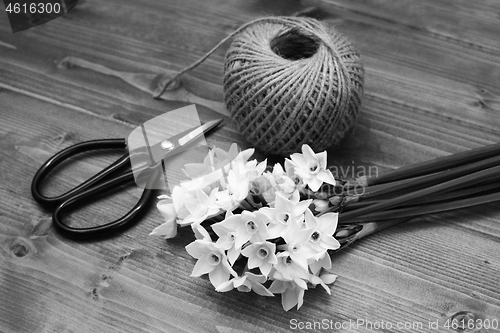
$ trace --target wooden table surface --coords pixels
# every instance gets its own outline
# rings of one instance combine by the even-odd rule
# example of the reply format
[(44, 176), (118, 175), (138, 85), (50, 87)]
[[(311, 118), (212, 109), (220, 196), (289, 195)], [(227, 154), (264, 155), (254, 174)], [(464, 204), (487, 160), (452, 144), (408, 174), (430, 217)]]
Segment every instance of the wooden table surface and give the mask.
[[(445, 321), (462, 312), (479, 320), (500, 320), (500, 204), (493, 204), (417, 218), (361, 240), (333, 257), (333, 272), (340, 277), (331, 287), (332, 296), (319, 288), (307, 291), (303, 308), (284, 312), (279, 297), (265, 298), (252, 293), (216, 293), (207, 278), (189, 277), (195, 261), (183, 248), (194, 239), (189, 229), (181, 230), (178, 238), (169, 241), (148, 235), (163, 219), (153, 206), (138, 224), (114, 238), (96, 241), (76, 241), (65, 238), (52, 227), (50, 212), (40, 207), (30, 196), (30, 180), (45, 159), (62, 149), (83, 140), (127, 136), (136, 126), (161, 114), (196, 102), (202, 122), (223, 116), (226, 125), (208, 137), (209, 143), (228, 147), (230, 141), (248, 147), (225, 113), (220, 92), (226, 44), (186, 78), (186, 90), (169, 92), (159, 101), (95, 64), (120, 72), (157, 74), (174, 72), (193, 62), (240, 25), (255, 18), (272, 15), (290, 15), (316, 5), (309, 13), (332, 24), (351, 39), (360, 51), (366, 72), (365, 93), (361, 112), (355, 129), (337, 149), (329, 150), (329, 164), (347, 167), (373, 166), (382, 171), (500, 141), (500, 2), (493, 0), (350, 1), (235, 0), (107, 1), (83, 0), (67, 15), (38, 27), (12, 34), (5, 14), (0, 14), (0, 120), (1, 149), (0, 198), (0, 332), (295, 332), (319, 322), (316, 331), (402, 332), (402, 328), (383, 327), (383, 323), (414, 325), (407, 331), (448, 332)], [(113, 155), (95, 154), (91, 161), (83, 159), (64, 167), (60, 176), (51, 178), (45, 192), (52, 195), (70, 188), (118, 157), (119, 152)], [(120, 196), (109, 197), (92, 208), (83, 208), (73, 214), (73, 220), (89, 222), (116, 217), (134, 203), (140, 191), (132, 187)], [(66, 56), (91, 62), (71, 67)], [(174, 120), (168, 132), (183, 124)], [(468, 331), (487, 332), (499, 331), (491, 328)], [(354, 329), (349, 322), (366, 322)], [(179, 170), (173, 176), (182, 178)]]

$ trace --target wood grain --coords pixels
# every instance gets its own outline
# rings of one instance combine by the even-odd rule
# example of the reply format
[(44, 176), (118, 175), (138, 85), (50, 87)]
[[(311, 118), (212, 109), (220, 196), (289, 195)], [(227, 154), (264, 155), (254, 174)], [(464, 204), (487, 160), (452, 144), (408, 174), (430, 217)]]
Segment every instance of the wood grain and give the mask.
[[(287, 332), (293, 329), (292, 323), (322, 321), (339, 325), (353, 321), (422, 323), (421, 332), (451, 332), (443, 327), (445, 321), (461, 311), (469, 311), (478, 319), (500, 319), (500, 205), (494, 204), (418, 218), (366, 238), (334, 256), (332, 272), (339, 276), (330, 295), (320, 288), (307, 291), (302, 309), (283, 312), (279, 297), (266, 298), (250, 293), (215, 293), (207, 278), (189, 277), (195, 261), (183, 249), (193, 238), (189, 229), (181, 229), (177, 238), (167, 241), (147, 235), (162, 220), (154, 206), (136, 225), (114, 238), (97, 241), (77, 241), (66, 239), (52, 228), (49, 212), (39, 207), (30, 196), (30, 180), (40, 165), (55, 152), (83, 140), (127, 136), (135, 127), (148, 120), (192, 102), (175, 96), (160, 100), (115, 76), (81, 66), (65, 69), (57, 65), (67, 57), (74, 57), (123, 73), (145, 73), (151, 76), (178, 71), (196, 60), (230, 32), (247, 21), (265, 15), (290, 15), (314, 5), (318, 16), (349, 37), (360, 51), (366, 70), (365, 96), (357, 125), (340, 146), (329, 150), (329, 164), (346, 168), (375, 167), (378, 172), (500, 141), (500, 80), (499, 7), (496, 1), (378, 1), (260, 0), (223, 2), (219, 0), (115, 1), (82, 0), (69, 14), (33, 29), (13, 34), (5, 19), (0, 20), (0, 256), (0, 332)], [(65, 165), (47, 184), (46, 193), (62, 193), (113, 161), (121, 152), (110, 154), (94, 154)], [(186, 90), (206, 100), (221, 101), (220, 89), (226, 44), (184, 81)], [(74, 223), (94, 223), (115, 217), (136, 202), (140, 191), (132, 187), (91, 207), (83, 207), (70, 216)], [(232, 142), (248, 147), (228, 117), (200, 100), (197, 106), (202, 121), (223, 117), (226, 125), (208, 137), (209, 143), (227, 147)], [(352, 330), (344, 328), (323, 331), (348, 332), (384, 331), (362, 326)], [(171, 179), (181, 180), (180, 161), (173, 161)], [(175, 118), (165, 132), (172, 133), (184, 124)], [(440, 329), (431, 329), (428, 324), (438, 321)], [(401, 332), (393, 327), (384, 332)], [(257, 152), (259, 160), (267, 157)], [(270, 162), (279, 160), (269, 155)], [(499, 331), (482, 329), (475, 332)]]

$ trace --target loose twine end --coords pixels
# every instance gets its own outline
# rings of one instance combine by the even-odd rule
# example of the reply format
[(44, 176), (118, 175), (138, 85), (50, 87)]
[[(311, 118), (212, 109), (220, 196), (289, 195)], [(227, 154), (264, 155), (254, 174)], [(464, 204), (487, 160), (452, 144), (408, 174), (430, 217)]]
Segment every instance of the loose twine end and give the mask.
[[(292, 23), (297, 21), (292, 18), (280, 17), (275, 17), (273, 18), (259, 18), (242, 25), (226, 37), (224, 38), (215, 46), (203, 56), (192, 64), (182, 70), (172, 78), (167, 78), (159, 82), (157, 89), (154, 91), (153, 96), (155, 99), (159, 99), (163, 95), (167, 89), (172, 90), (176, 89), (180, 83), (179, 79), (182, 74), (191, 70), (201, 64), (223, 44), (228, 40), (243, 30), (249, 27), (258, 23), (264, 22), (275, 23)], [(177, 83), (175, 82), (177, 79)]]
[(180, 85), (180, 79), (179, 81), (180, 73), (177, 73), (173, 78), (169, 77), (167, 77), (158, 83), (158, 85), (156, 89), (153, 93), (153, 98), (156, 99), (160, 99), (161, 97), (167, 89), (169, 90), (173, 90), (177, 89)]

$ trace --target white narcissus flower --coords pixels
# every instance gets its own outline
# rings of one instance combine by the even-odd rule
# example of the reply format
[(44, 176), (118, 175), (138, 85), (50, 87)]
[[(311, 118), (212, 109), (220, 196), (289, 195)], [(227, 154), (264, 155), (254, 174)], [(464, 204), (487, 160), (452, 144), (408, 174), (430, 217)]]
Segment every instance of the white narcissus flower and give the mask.
[(285, 171), (287, 176), (295, 183), (296, 187), (296, 189), (300, 190), (304, 188), (306, 185), (300, 176), (296, 174), (295, 169), (295, 167), (292, 161), (288, 159), (285, 159), (284, 164)]
[(276, 244), (270, 242), (264, 241), (266, 242), (256, 242), (249, 245), (242, 250), (241, 254), (249, 258), (247, 264), (249, 269), (257, 268), (258, 267), (264, 276), (268, 276), (274, 264), (277, 264), (277, 258), (275, 254), (276, 248)]
[(249, 272), (245, 272), (243, 276), (233, 278), (223, 283), (216, 288), (216, 291), (221, 292), (226, 292), (231, 290), (235, 288), (241, 292), (249, 292), (252, 290), (256, 293), (262, 296), (273, 296), (275, 295), (262, 285), (267, 281), (267, 277), (262, 275), (257, 275)]
[(273, 270), (273, 278), (278, 280), (289, 281), (294, 281), (299, 284), (302, 283), (298, 280), (309, 278), (309, 273), (307, 269), (297, 263), (290, 255), (290, 251), (284, 251), (280, 252), (276, 255), (278, 260), (277, 264), (272, 267), (276, 270)]
[(282, 193), (286, 198), (290, 198), (292, 194), (296, 191), (297, 187), (295, 181), (286, 174), (280, 163), (276, 163), (273, 168), (272, 173), (267, 173), (267, 176), (274, 190)]
[(257, 178), (252, 182), (251, 192), (261, 197), (269, 206), (273, 206), (275, 199), (276, 194), (276, 190), (274, 186), (271, 181), (273, 177), (271, 173), (265, 171), (261, 176)]
[(219, 148), (214, 147), (214, 152), (217, 158), (216, 167), (220, 168), (224, 165), (228, 164), (237, 159), (239, 159), (245, 162), (252, 156), (255, 150), (254, 148), (243, 150), (244, 151), (239, 151), (237, 144), (233, 143), (230, 147), (229, 151), (225, 151)]
[(326, 252), (321, 258), (317, 260), (313, 259), (308, 262), (309, 264), (309, 269), (312, 273), (317, 275), (323, 268), (325, 269), (329, 269), (332, 267), (331, 258), (328, 252)]
[(267, 203), (268, 203), (270, 207), (274, 207), (276, 193), (279, 192), (286, 198), (290, 198), (296, 190), (300, 188), (294, 181), (295, 177), (293, 178), (289, 177), (281, 165), (282, 164), (276, 163), (274, 167), (272, 172), (265, 172), (259, 177), (254, 181), (254, 192), (262, 196)]
[(309, 247), (304, 245), (303, 241), (304, 237), (307, 241), (308, 234), (306, 229), (306, 233), (301, 231), (297, 238), (292, 241), (282, 245), (278, 246), (278, 249), (282, 251), (286, 251), (289, 255), (293, 262), (305, 270), (309, 269), (308, 268), (309, 261), (312, 260), (315, 254), (314, 250)]
[(250, 190), (250, 184), (246, 177), (245, 173), (241, 174), (234, 171), (236, 170), (230, 170), (226, 178), (226, 183), (224, 186), (224, 190), (218, 192), (216, 196), (217, 200), (217, 205), (222, 209), (227, 211), (231, 211), (238, 207), (239, 203), (245, 199), (248, 195)]
[[(220, 169), (226, 166), (232, 161), (239, 155), (238, 148), (236, 144), (232, 144), (228, 152), (226, 152), (219, 148), (214, 147), (213, 149), (210, 149), (207, 155), (202, 163), (191, 163), (185, 164), (183, 171), (190, 179), (194, 179), (199, 177), (205, 175), (209, 174), (216, 170)], [(242, 154), (241, 156), (246, 156), (250, 157), (247, 151), (244, 155)]]
[[(246, 179), (250, 182), (256, 179), (261, 176), (264, 172), (267, 166), (267, 160), (261, 161), (263, 162), (258, 163), (256, 159), (251, 161), (247, 162), (243, 165), (244, 167), (244, 171), (246, 175)], [(236, 158), (235, 162), (239, 160), (237, 159)], [(240, 166), (241, 168), (241, 163)]]
[(160, 200), (157, 205), (157, 208), (165, 219), (165, 223), (162, 224), (154, 229), (149, 235), (165, 236), (165, 238), (174, 238), (177, 234), (177, 221), (176, 223), (177, 215), (173, 203), (168, 200)]
[[(177, 224), (190, 225), (197, 240), (186, 246), (187, 252), (197, 260), (191, 276), (209, 275), (210, 281), (219, 293), (235, 289), (245, 292), (253, 291), (262, 296), (271, 296), (275, 293), (281, 293), (283, 308), (287, 311), (296, 305), (299, 309), (303, 302), (304, 291), (308, 289), (308, 284), (315, 286), (319, 284), (329, 292), (327, 285), (335, 280), (336, 276), (332, 274), (319, 274), (332, 266), (328, 251), (337, 249), (341, 246), (333, 236), (337, 228), (338, 213), (327, 213), (316, 218), (309, 207), (314, 203), (314, 212), (324, 212), (330, 204), (325, 200), (299, 200), (307, 185), (311, 191), (318, 191), (324, 183), (335, 185), (335, 180), (330, 171), (326, 169), (326, 152), (317, 154), (307, 145), (302, 145), (302, 154), (293, 154), (284, 163), (284, 168), (279, 164), (275, 165), (272, 172), (265, 172), (267, 161), (259, 163), (255, 160), (248, 161), (255, 150), (251, 149), (240, 152), (234, 143), (227, 152), (217, 148), (211, 149), (202, 163), (186, 164), (184, 171), (190, 179), (173, 188), (171, 197), (161, 196), (157, 206), (166, 221), (150, 233), (170, 238), (176, 236)], [(218, 237), (217, 242), (213, 241), (207, 229), (201, 225), (204, 220), (225, 211), (225, 219), (211, 226)], [(246, 267), (243, 275), (239, 276), (232, 266), (238, 259), (246, 257)], [(263, 284), (269, 280), (274, 280), (268, 290)], [(231, 212), (238, 207), (243, 210), (239, 215)], [(248, 272), (259, 267), (260, 275)], [(279, 238), (278, 245), (273, 241)]]
[(291, 223), (295, 223), (299, 226), (303, 225), (304, 213), (313, 200), (311, 199), (300, 201), (300, 194), (296, 190), (288, 200), (282, 193), (276, 191), (276, 198), (274, 208), (264, 207), (258, 210), (268, 216), (271, 222), (268, 227), (269, 233), (269, 239), (284, 237)]
[(220, 180), (221, 188), (217, 196), (217, 203), (222, 210), (231, 211), (239, 206), (241, 202), (249, 196), (251, 188), (251, 183), (257, 178), (261, 176), (265, 169), (267, 163), (266, 161), (259, 163), (255, 160), (247, 162), (248, 157), (244, 155), (249, 151), (240, 152), (237, 157), (232, 160), (228, 167), (224, 169), (225, 171), (224, 177)]
[(327, 200), (318, 199), (314, 199), (313, 202), (315, 209), (316, 212), (321, 212), (326, 211), (329, 207), (329, 201)]
[(227, 251), (227, 257), (230, 264), (233, 265), (240, 255), (241, 249), (236, 248), (235, 245), (235, 238), (236, 240), (235, 232), (230, 232), (226, 234), (219, 237), (219, 238), (216, 242), (216, 244), (222, 248)]
[(338, 213), (328, 213), (324, 214), (319, 217), (314, 216), (308, 208), (305, 213), (305, 224), (308, 231), (309, 229), (309, 240), (306, 244), (318, 253), (317, 254), (314, 259), (319, 259), (329, 250), (335, 250), (340, 248), (340, 244), (333, 236), (337, 228), (338, 220)]
[(190, 163), (185, 165), (183, 171), (191, 179), (181, 183), (180, 186), (184, 187), (189, 192), (194, 192), (201, 189), (208, 194), (215, 188), (223, 190), (227, 189), (227, 179), (229, 171), (234, 170), (237, 175), (244, 174), (246, 179), (252, 180), (256, 177), (260, 176), (266, 167), (266, 161), (259, 163), (255, 160), (248, 162), (247, 161), (253, 153), (254, 149), (248, 149), (238, 153), (238, 148), (236, 144), (232, 144), (228, 153), (219, 148), (214, 148), (210, 150), (202, 163)]
[(232, 274), (235, 278), (238, 276), (229, 263), (224, 250), (211, 241), (205, 240), (196, 240), (186, 246), (186, 251), (194, 258), (198, 259), (193, 269), (191, 276), (197, 277), (208, 273), (210, 281), (215, 288), (227, 281)]
[(288, 251), (287, 252), (294, 262), (305, 270), (309, 269), (308, 268), (308, 263), (313, 259), (316, 254), (316, 251), (308, 246), (307, 245), (310, 235), (310, 230), (305, 228), (305, 224), (301, 221), (297, 223), (291, 222), (288, 226), (287, 231), (283, 233), (282, 237), (286, 243), (278, 246), (278, 250)]
[(198, 189), (196, 192), (196, 197), (185, 201), (184, 205), (189, 213), (183, 220), (178, 223), (181, 225), (187, 225), (193, 223), (200, 223), (208, 218), (218, 214), (220, 212), (220, 208), (216, 204), (216, 196), (218, 191), (215, 187), (208, 196), (204, 191)]
[(185, 206), (185, 202), (194, 198), (195, 198), (194, 193), (188, 191), (181, 186), (175, 186), (172, 191), (171, 199), (174, 206), (175, 211), (179, 221), (181, 221), (190, 214)]
[(283, 193), (285, 197), (289, 198), (295, 191), (297, 187), (295, 181), (286, 174), (281, 164), (277, 163), (273, 168), (273, 172), (272, 173), (275, 184), (278, 190)]
[(268, 290), (274, 294), (279, 293), (281, 294), (282, 306), (285, 311), (288, 311), (296, 305), (298, 310), (302, 306), (304, 293), (307, 289), (307, 285), (304, 281), (300, 280), (301, 282), (297, 283), (294, 281), (274, 280)]
[(192, 229), (196, 239), (198, 239), (212, 241), (212, 240), (207, 230), (199, 223), (195, 223), (191, 224), (191, 226)]
[(182, 181), (179, 186), (180, 186), (190, 193), (194, 193), (200, 189), (206, 193), (210, 193), (214, 189), (220, 189), (221, 182), (224, 177), (224, 173), (223, 169), (217, 169), (213, 171), (200, 176), (190, 180)]
[(316, 154), (308, 145), (304, 144), (302, 147), (302, 154), (298, 153), (295, 153), (290, 156), (291, 162), (294, 167), (294, 171), (309, 187), (313, 191), (318, 191), (322, 184), (325, 183), (335, 185), (335, 180), (330, 170), (327, 170), (327, 155), (326, 151)]
[(319, 276), (312, 274), (311, 273), (309, 281), (314, 287), (319, 284), (327, 291), (327, 293), (331, 295), (331, 292), (327, 285), (330, 284), (334, 283), (337, 277), (336, 275), (332, 274), (323, 274)]
[(261, 242), (266, 240), (268, 235), (266, 226), (267, 216), (258, 212), (252, 212), (244, 210), (241, 214), (236, 214), (225, 219), (224, 221), (213, 224), (212, 228), (216, 234), (220, 237), (226, 234), (235, 231), (235, 249), (241, 249), (242, 245), (249, 241), (252, 242)]

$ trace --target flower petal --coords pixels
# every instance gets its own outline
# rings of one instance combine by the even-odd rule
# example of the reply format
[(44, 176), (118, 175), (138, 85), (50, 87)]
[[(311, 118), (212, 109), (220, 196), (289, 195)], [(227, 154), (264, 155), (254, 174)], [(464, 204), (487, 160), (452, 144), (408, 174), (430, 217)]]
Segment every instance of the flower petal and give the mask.
[(326, 169), (327, 165), (327, 153), (328, 152), (325, 151), (315, 154), (315, 157), (317, 160), (321, 169)]
[(300, 288), (296, 288), (294, 289), (288, 289), (284, 292), (281, 294), (282, 300), (282, 306), (285, 311), (288, 311), (296, 305), (298, 304), (300, 296), (299, 289)]
[(193, 257), (197, 259), (199, 259), (205, 256), (209, 252), (208, 248), (208, 244), (212, 243), (211, 242), (204, 240), (196, 240), (186, 246), (185, 248), (188, 253)]
[(327, 183), (335, 186), (336, 182), (334, 177), (330, 170), (321, 170), (316, 174), (316, 178), (325, 183)]
[(316, 154), (309, 145), (305, 144), (303, 144), (301, 148), (302, 153), (304, 156), (304, 157), (306, 160), (317, 159), (316, 156)]
[(247, 233), (244, 227), (241, 227), (237, 229), (235, 233), (235, 247), (236, 249), (240, 249), (244, 243), (245, 244), (248, 241), (250, 240), (251, 236), (249, 233)]
[(220, 285), (225, 282), (229, 279), (230, 275), (223, 267), (222, 265), (219, 265), (209, 273), (209, 279), (213, 286), (216, 288)]
[(320, 277), (313, 275), (311, 275), (309, 280), (312, 285), (315, 286), (319, 284), (324, 288), (327, 293), (331, 295), (331, 291), (323, 281)]
[(175, 220), (177, 214), (173, 203), (169, 202), (167, 201), (169, 200), (162, 200), (158, 202), (157, 207), (161, 214), (165, 219), (166, 221)]
[(251, 256), (249, 256), (247, 264), (249, 269), (252, 269), (261, 266), (263, 262), (263, 260), (259, 258), (253, 253)]
[(323, 274), (321, 275), (320, 276), (321, 280), (326, 284), (331, 284), (335, 282), (337, 278), (337, 275), (331, 274)]
[(231, 279), (235, 282), (233, 282), (235, 288), (236, 288), (244, 284), (246, 280), (246, 276), (243, 276), (235, 278)]
[(297, 309), (301, 309), (300, 308), (303, 304), (304, 289), (300, 289), (298, 294), (297, 296), (298, 300), (297, 305)]
[(305, 166), (307, 162), (303, 155), (299, 153), (295, 153), (291, 155), (290, 156), (291, 161), (293, 165), (293, 166), (297, 168), (301, 166)]
[(323, 183), (321, 180), (316, 177), (312, 177), (306, 181), (307, 183), (307, 184), (312, 191), (318, 191), (321, 186)]
[(227, 258), (229, 262), (230, 265), (233, 265), (240, 255), (240, 251), (239, 251), (233, 246), (232, 248), (227, 251)]
[(322, 235), (321, 238), (320, 243), (323, 248), (328, 249), (335, 250), (339, 248), (340, 248), (340, 244), (333, 236), (327, 235)]
[(154, 229), (152, 231), (149, 235), (153, 235), (164, 236), (168, 239), (173, 238), (177, 235), (177, 225), (174, 220), (174, 222), (166, 222), (162, 224)]
[(198, 277), (204, 274), (212, 272), (216, 266), (210, 265), (206, 259), (207, 258), (200, 258), (195, 265), (191, 274), (191, 276), (196, 277)]
[(207, 165), (202, 163), (189, 163), (184, 165), (184, 169), (183, 170), (186, 175), (190, 178), (194, 178), (204, 173), (208, 170), (209, 170)]
[(268, 263), (261, 264), (259, 268), (261, 272), (264, 276), (268, 276), (272, 268), (272, 264)]
[(299, 278), (294, 278), (293, 280), (296, 284), (298, 288), (305, 289), (307, 289), (307, 283), (303, 280)]
[(269, 291), (276, 294), (277, 293), (282, 293), (286, 290), (286, 286), (284, 281), (276, 280), (274, 280), (269, 288)]
[(335, 212), (331, 212), (324, 214), (318, 218), (317, 217), (320, 230), (330, 235), (334, 234), (337, 228), (338, 222), (338, 216), (339, 214)]
[(196, 238), (196, 239), (203, 240), (211, 242), (212, 240), (208, 232), (204, 227), (197, 223), (193, 223), (192, 225), (191, 223), (191, 227)]
[(252, 290), (259, 295), (264, 296), (270, 297), (274, 297), (274, 294), (272, 293), (266, 288), (261, 284), (257, 283), (253, 283), (252, 286)]
[(220, 284), (215, 290), (219, 292), (226, 292), (231, 290), (235, 288), (234, 287), (233, 283), (234, 279), (230, 279), (232, 280), (229, 280)]

